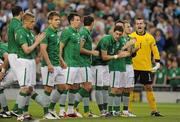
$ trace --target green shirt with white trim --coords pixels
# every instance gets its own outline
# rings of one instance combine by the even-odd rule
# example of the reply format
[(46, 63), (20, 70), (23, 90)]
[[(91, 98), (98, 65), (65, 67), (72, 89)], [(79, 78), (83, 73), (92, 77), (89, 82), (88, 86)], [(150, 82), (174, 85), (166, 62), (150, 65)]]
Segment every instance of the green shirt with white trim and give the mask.
[[(57, 30), (52, 28), (53, 27), (49, 27), (45, 29), (44, 32), (46, 36), (42, 41), (41, 43), (44, 44), (48, 45), (47, 46), (47, 52), (50, 60), (53, 66), (60, 66), (59, 59), (59, 49), (60, 39), (58, 35), (58, 31)], [(46, 62), (44, 61), (46, 60), (43, 60), (41, 65), (43, 66), (47, 66)]]

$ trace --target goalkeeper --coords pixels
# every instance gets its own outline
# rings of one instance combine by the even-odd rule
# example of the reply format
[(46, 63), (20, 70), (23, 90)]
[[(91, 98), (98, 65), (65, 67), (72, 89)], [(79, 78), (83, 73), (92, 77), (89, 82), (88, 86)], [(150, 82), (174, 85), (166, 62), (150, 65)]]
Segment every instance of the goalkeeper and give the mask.
[[(156, 44), (156, 42), (153, 36), (145, 31), (145, 22), (143, 18), (136, 18), (135, 21), (135, 32), (129, 35), (133, 38), (136, 38), (135, 47), (139, 49), (136, 54), (136, 56), (132, 59), (135, 76), (135, 83), (140, 83), (144, 85), (144, 88), (146, 92), (146, 96), (151, 109), (152, 110), (151, 115), (152, 116), (162, 116), (157, 110), (157, 108), (155, 98), (153, 91), (152, 84), (153, 79), (152, 78), (152, 72), (155, 72), (160, 66), (160, 58), (158, 50)], [(153, 67), (152, 66), (152, 61), (151, 63), (152, 58), (156, 61), (156, 65)]]

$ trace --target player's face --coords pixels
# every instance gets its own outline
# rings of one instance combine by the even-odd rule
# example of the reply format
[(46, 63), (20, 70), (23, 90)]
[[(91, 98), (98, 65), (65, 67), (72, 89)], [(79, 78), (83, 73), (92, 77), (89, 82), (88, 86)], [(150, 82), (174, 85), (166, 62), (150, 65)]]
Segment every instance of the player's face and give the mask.
[(131, 28), (130, 23), (125, 23), (124, 26), (125, 27), (124, 30), (126, 34), (130, 34), (131, 32)]
[(80, 27), (81, 23), (80, 17), (78, 16), (74, 16), (74, 18), (71, 22), (71, 24), (74, 28), (78, 29)]
[(52, 27), (56, 29), (59, 27), (60, 23), (60, 17), (58, 16), (54, 16), (49, 22)]
[(141, 20), (136, 20), (135, 23), (135, 27), (137, 32), (139, 33), (143, 33), (145, 30), (145, 24), (143, 19), (139, 19)]
[(123, 34), (123, 32), (117, 31), (116, 30), (113, 34), (114, 39), (117, 41), (119, 40), (119, 39)]
[(29, 18), (26, 22), (28, 29), (33, 29), (35, 25), (35, 18)]

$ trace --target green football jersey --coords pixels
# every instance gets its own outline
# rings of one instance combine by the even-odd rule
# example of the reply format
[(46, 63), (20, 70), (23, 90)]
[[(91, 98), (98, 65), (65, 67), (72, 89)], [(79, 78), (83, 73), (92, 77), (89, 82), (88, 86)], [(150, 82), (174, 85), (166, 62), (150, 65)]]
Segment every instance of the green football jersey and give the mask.
[[(58, 35), (56, 34), (59, 32), (51, 27), (49, 27), (45, 29), (44, 32), (46, 36), (42, 41), (41, 43), (47, 44), (47, 52), (50, 60), (53, 66), (60, 66), (59, 61), (59, 47), (60, 39)], [(47, 66), (46, 62), (45, 61), (44, 59), (42, 62), (42, 66)]]
[[(102, 38), (103, 41), (102, 42), (102, 49), (100, 50), (105, 51), (107, 51), (107, 54), (110, 55), (117, 55), (119, 50), (121, 50), (122, 46), (123, 48), (123, 44), (120, 40), (116, 41), (115, 40), (113, 36), (112, 35), (108, 35)], [(126, 67), (125, 58), (122, 58), (118, 59), (113, 59), (108, 62), (109, 67), (109, 71), (119, 71), (124, 72), (126, 71)]]
[[(128, 36), (124, 36), (120, 38), (121, 43), (124, 45), (129, 41), (130, 41), (131, 38)], [(128, 57), (125, 57), (126, 64), (132, 64), (132, 59), (129, 55)]]
[(18, 50), (19, 48), (18, 53), (18, 57), (28, 59), (34, 59), (36, 56), (36, 50), (33, 50), (31, 53), (27, 54), (24, 52), (21, 46), (24, 44), (28, 44), (26, 45), (31, 46), (34, 42), (35, 37), (33, 33), (32, 34), (31, 30), (29, 30), (23, 27), (21, 27), (21, 28), (17, 30), (15, 36), (15, 40), (19, 47)]
[[(92, 50), (92, 39), (90, 31), (88, 29), (84, 27), (83, 27), (80, 29), (80, 33), (79, 31), (81, 38), (81, 40), (84, 41), (84, 47), (82, 47), (88, 50)], [(81, 55), (81, 66), (90, 66), (91, 64), (91, 60), (92, 56), (90, 55), (81, 54), (80, 57)]]
[(15, 40), (15, 34), (18, 29), (22, 26), (22, 22), (19, 20), (15, 18), (13, 18), (10, 22), (8, 26), (7, 34), (8, 36), (8, 49), (9, 53), (13, 53), (17, 54), (19, 49), (18, 45)]
[(102, 45), (103, 39), (101, 39), (97, 45), (95, 49), (95, 50), (99, 51), (99, 56), (92, 56), (92, 66), (104, 65), (108, 65), (108, 61), (106, 61), (102, 60), (101, 53)]
[(75, 29), (70, 26), (66, 28), (65, 28), (61, 34), (60, 41), (65, 45), (63, 51), (63, 58), (66, 63), (68, 66), (69, 67), (79, 67), (81, 63), (80, 60), (80, 35), (78, 31), (78, 30)]
[(0, 59), (3, 60), (4, 60), (3, 57), (4, 54), (7, 53), (8, 53), (8, 44), (6, 43), (0, 42)]

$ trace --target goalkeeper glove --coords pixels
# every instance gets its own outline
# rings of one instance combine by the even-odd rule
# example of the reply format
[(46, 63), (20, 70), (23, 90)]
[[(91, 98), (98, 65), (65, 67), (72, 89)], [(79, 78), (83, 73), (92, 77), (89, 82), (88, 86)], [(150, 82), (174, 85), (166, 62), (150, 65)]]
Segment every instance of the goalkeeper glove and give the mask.
[(152, 72), (156, 72), (160, 67), (160, 63), (158, 61), (152, 69)]

